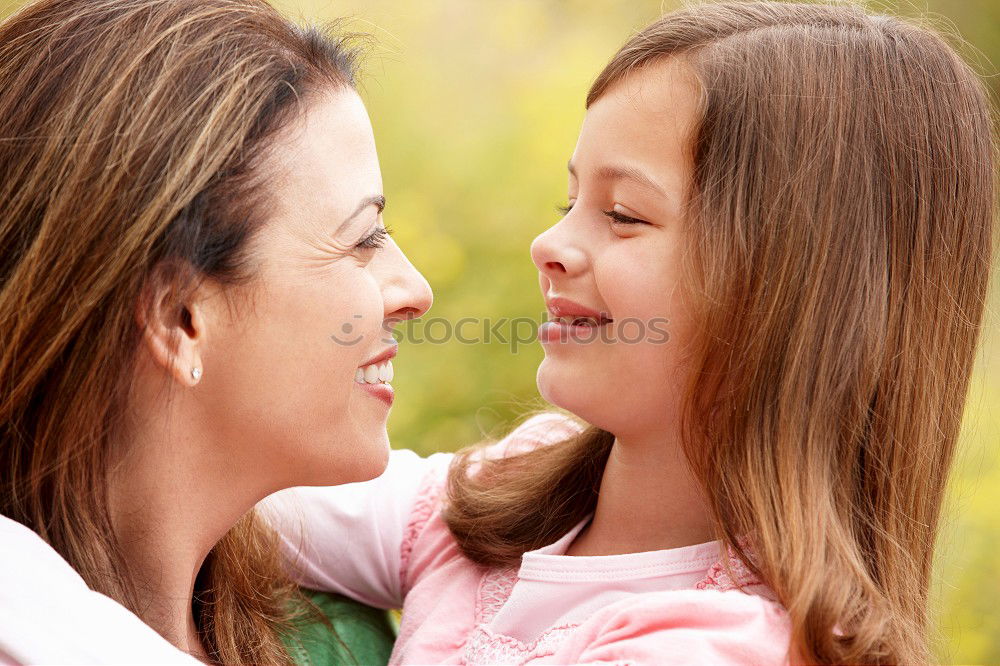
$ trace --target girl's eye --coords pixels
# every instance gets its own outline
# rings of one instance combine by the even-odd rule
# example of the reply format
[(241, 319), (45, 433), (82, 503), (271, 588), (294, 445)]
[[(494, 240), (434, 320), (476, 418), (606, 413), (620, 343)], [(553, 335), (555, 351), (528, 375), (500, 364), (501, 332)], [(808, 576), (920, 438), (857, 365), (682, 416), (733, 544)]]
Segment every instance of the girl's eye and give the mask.
[(573, 206), (572, 202), (565, 205), (557, 205), (556, 208), (557, 212), (564, 216), (568, 214), (572, 210)]
[(356, 244), (355, 248), (364, 250), (373, 249), (378, 249), (384, 246), (386, 239), (392, 234), (392, 230), (383, 226), (379, 226), (369, 235)]
[(609, 218), (615, 223), (624, 224), (650, 224), (644, 220), (629, 216), (612, 209), (613, 210), (602, 211), (603, 214)]

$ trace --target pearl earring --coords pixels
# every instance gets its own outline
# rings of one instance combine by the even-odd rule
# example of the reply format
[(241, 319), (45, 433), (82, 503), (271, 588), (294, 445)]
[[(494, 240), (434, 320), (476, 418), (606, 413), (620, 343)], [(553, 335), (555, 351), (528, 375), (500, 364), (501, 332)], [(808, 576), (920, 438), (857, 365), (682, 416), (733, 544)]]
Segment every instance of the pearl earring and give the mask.
[(191, 368), (191, 374), (192, 378), (196, 381), (200, 380), (202, 374), (202, 370), (198, 367)]

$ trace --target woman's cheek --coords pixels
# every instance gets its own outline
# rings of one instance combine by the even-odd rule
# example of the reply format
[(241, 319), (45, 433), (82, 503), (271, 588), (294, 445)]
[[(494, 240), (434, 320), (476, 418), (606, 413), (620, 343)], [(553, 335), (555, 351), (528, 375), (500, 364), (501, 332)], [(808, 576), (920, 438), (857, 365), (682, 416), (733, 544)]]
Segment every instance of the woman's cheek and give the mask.
[(337, 288), (339, 300), (335, 307), (334, 312), (342, 313), (339, 319), (339, 336), (355, 348), (358, 363), (379, 352), (388, 344), (383, 328), (384, 314), (384, 306), (380, 290), (373, 276), (363, 269), (356, 269), (350, 280), (343, 280)]

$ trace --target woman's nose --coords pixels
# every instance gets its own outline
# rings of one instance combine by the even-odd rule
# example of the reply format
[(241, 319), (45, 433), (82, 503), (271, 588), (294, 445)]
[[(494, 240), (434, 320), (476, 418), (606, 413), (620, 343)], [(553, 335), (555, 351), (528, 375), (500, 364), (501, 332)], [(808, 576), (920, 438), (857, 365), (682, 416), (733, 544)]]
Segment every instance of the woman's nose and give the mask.
[(557, 279), (576, 276), (586, 268), (586, 255), (581, 248), (574, 244), (569, 236), (565, 219), (548, 229), (535, 238), (531, 245), (530, 251), (532, 259), (538, 270), (549, 278)]
[(397, 245), (391, 240), (383, 252), (391, 255), (385, 263), (382, 284), (383, 299), (386, 319), (399, 321), (420, 317), (428, 311), (433, 301), (433, 293), (429, 284), (420, 272), (416, 269)]

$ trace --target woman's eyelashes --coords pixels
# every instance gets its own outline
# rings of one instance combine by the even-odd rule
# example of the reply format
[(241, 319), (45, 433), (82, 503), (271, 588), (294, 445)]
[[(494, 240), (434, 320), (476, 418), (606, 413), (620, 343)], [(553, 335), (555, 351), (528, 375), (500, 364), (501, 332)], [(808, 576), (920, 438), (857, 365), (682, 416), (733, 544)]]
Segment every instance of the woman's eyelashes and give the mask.
[(355, 245), (356, 249), (365, 250), (371, 250), (383, 247), (388, 237), (392, 234), (392, 230), (384, 226), (377, 226), (373, 232), (360, 241)]

